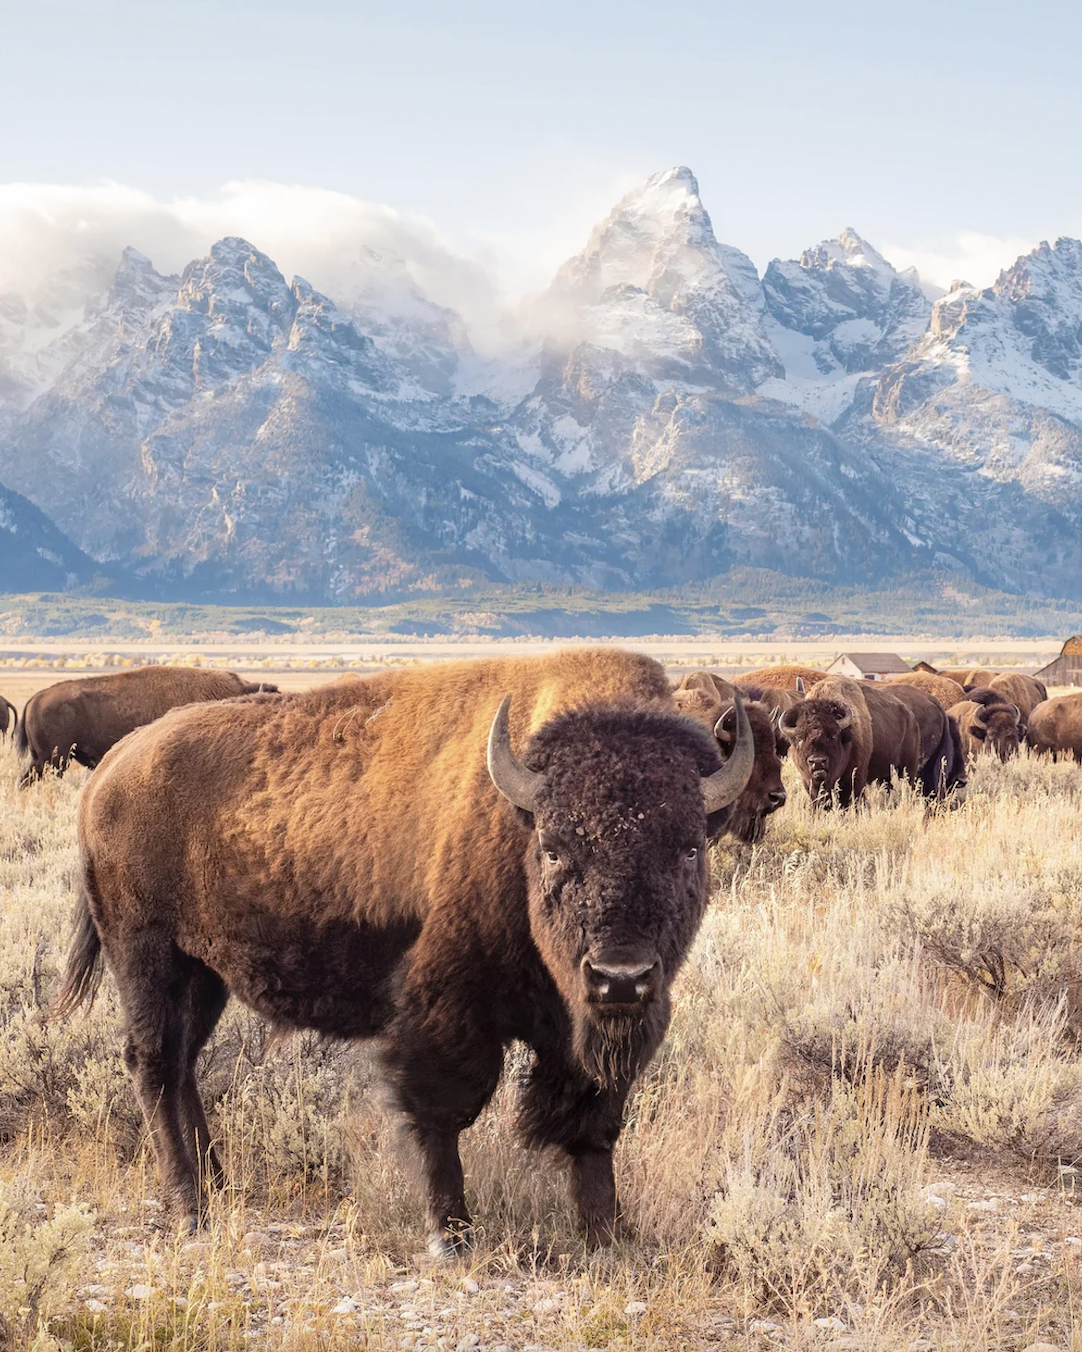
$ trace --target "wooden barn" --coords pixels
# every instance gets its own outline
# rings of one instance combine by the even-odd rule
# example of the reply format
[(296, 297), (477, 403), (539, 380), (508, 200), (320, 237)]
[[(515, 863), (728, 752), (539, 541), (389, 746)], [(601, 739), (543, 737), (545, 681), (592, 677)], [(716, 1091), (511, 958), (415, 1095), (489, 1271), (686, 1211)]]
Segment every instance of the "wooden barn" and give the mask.
[(1066, 640), (1058, 657), (1033, 674), (1047, 686), (1082, 686), (1082, 635), (1074, 635)]
[(827, 669), (828, 673), (844, 675), (853, 679), (883, 680), (889, 675), (907, 673), (912, 669), (895, 653), (875, 653), (851, 652), (840, 654)]

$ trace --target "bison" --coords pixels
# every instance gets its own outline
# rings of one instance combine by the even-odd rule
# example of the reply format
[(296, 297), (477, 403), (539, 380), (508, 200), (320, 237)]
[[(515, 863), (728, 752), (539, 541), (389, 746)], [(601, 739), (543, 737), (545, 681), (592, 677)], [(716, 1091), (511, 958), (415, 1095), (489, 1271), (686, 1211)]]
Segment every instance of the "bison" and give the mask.
[(1018, 754), (1022, 729), (1021, 713), (1014, 704), (993, 690), (978, 688), (968, 693), (966, 699), (953, 706), (949, 713), (958, 723), (963, 753), (967, 758), (991, 751), (1003, 762)]
[(1048, 699), (1047, 687), (1041, 681), (1024, 673), (1014, 672), (1001, 672), (988, 681), (988, 688), (998, 693), (1018, 708), (1022, 719), (1023, 728), (1027, 721), (1031, 712), (1037, 705)]
[(908, 685), (929, 695), (946, 711), (965, 697), (962, 685), (952, 678), (943, 675), (916, 670), (909, 673), (893, 675), (886, 679), (892, 694), (897, 685)]
[(109, 751), (85, 788), (79, 810), (80, 885), (76, 937), (55, 1009), (63, 1014), (94, 993), (103, 957), (117, 984), (127, 1030), (124, 1058), (143, 1109), (167, 1195), (194, 1224), (200, 1212), (201, 1180), (219, 1182), (222, 1172), (197, 1088), (195, 1064), (231, 993), (275, 1024), (341, 1038), (378, 1039), (391, 1090), (420, 1155), (432, 1255), (449, 1258), (468, 1242), (471, 1229), (457, 1140), (496, 1090), (507, 1045), (521, 1039), (535, 1054), (524, 1088), (519, 1123), (528, 1144), (559, 1147), (570, 1160), (573, 1194), (589, 1242), (606, 1243), (622, 1228), (612, 1164), (626, 1097), (667, 1031), (673, 981), (699, 928), (708, 899), (707, 842), (720, 832), (751, 771), (753, 751), (747, 718), (737, 700), (735, 749), (723, 764), (715, 739), (676, 711), (664, 669), (643, 655), (602, 648), (529, 658), (437, 664), (293, 695), (178, 708)]
[(794, 692), (798, 692), (798, 681), (802, 681), (805, 688), (809, 688), (826, 678), (826, 673), (821, 670), (800, 665), (779, 665), (742, 674), (733, 683), (739, 685), (748, 684), (752, 686), (775, 688)]
[[(744, 790), (733, 804), (728, 821), (728, 831), (745, 843), (754, 844), (764, 836), (767, 816), (784, 806), (787, 797), (782, 778), (782, 759), (788, 750), (777, 729), (778, 714), (762, 697), (766, 692), (745, 688), (739, 692), (751, 727), (755, 754), (752, 773)], [(724, 756), (730, 756), (735, 742), (737, 688), (723, 679), (707, 671), (698, 671), (684, 677), (673, 693), (678, 710), (699, 722), (716, 736)]]
[(0, 736), (6, 735), (10, 731), (14, 734), (17, 727), (19, 715), (16, 707), (6, 697), (0, 696)]
[(40, 778), (48, 764), (61, 775), (72, 760), (93, 769), (112, 746), (135, 728), (152, 722), (174, 707), (197, 702), (228, 699), (261, 691), (276, 692), (278, 687), (265, 683), (253, 683), (232, 672), (169, 666), (148, 666), (134, 670), (60, 682), (35, 693), (27, 703), (17, 730), (16, 745), (21, 754), (29, 753), (31, 759), (19, 782), (24, 785)]
[(917, 783), (924, 796), (942, 801), (950, 796), (956, 805), (963, 801), (967, 784), (965, 755), (962, 751), (957, 723), (932, 695), (908, 682), (890, 684), (889, 695), (907, 706), (916, 720), (920, 735), (920, 757), (917, 774)]
[(836, 790), (840, 806), (848, 806), (859, 799), (870, 780), (889, 784), (896, 773), (917, 782), (920, 765), (921, 741), (917, 720), (906, 705), (868, 682), (857, 682), (843, 676), (831, 676), (819, 683), (807, 699), (781, 717), (780, 730), (790, 744), (791, 755), (815, 804), (829, 807)]
[(1082, 691), (1049, 699), (1038, 704), (1030, 714), (1026, 736), (1028, 744), (1038, 753), (1050, 753), (1054, 759), (1071, 758), (1082, 763)]

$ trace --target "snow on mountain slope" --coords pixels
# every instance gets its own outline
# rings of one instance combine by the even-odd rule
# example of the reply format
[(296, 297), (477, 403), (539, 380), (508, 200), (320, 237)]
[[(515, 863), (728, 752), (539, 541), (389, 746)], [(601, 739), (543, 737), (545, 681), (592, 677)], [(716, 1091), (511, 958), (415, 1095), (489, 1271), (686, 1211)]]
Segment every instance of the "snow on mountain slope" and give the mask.
[(763, 277), (763, 288), (767, 312), (766, 333), (785, 365), (785, 376), (760, 383), (758, 393), (791, 405), (830, 425), (851, 405), (862, 379), (878, 374), (887, 363), (898, 359), (925, 331), (931, 306), (914, 270), (900, 273), (850, 227), (838, 236), (804, 252), (799, 261), (772, 260)]
[(983, 477), (1015, 483), (1082, 523), (1082, 242), (1061, 238), (1021, 257), (986, 291), (960, 286), (935, 304), (928, 331), (903, 359), (884, 370), (875, 393), (874, 416), (882, 431), (906, 437), (936, 453), (977, 469)]

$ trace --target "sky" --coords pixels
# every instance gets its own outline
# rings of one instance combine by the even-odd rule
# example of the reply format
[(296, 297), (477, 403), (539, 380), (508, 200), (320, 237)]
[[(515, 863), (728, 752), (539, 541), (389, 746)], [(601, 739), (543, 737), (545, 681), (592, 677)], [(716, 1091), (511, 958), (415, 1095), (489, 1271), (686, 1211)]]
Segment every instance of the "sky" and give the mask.
[(685, 163), (695, 171), (718, 237), (747, 251), (761, 269), (851, 225), (899, 265), (913, 264), (940, 285), (960, 276), (981, 285), (1042, 238), (1082, 234), (1082, 101), (1077, 94), (1082, 5), (944, 0), (729, 3), (725, 0), (456, 0), (291, 0), (0, 0), (0, 283), (90, 242), (134, 243), (170, 269), (210, 231), (235, 227), (273, 254), (272, 241), (314, 254), (353, 229), (435, 260), (452, 257), (450, 291), (480, 284), (481, 272), (511, 292), (538, 288), (625, 191), (658, 170)]

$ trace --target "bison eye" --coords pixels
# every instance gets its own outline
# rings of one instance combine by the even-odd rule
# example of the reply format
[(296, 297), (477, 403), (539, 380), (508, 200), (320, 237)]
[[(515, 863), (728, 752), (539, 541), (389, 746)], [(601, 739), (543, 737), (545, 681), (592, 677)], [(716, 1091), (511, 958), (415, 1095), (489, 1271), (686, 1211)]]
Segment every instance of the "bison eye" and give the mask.
[(560, 862), (559, 856), (557, 852), (553, 850), (544, 850), (544, 856), (547, 862), (554, 865)]
[(699, 850), (697, 846), (691, 846), (685, 853), (685, 860), (688, 862), (693, 862), (698, 858)]

